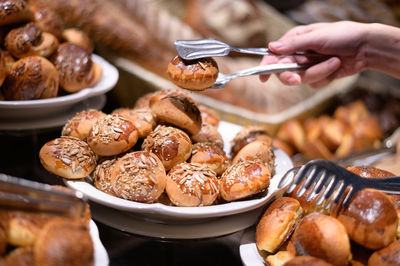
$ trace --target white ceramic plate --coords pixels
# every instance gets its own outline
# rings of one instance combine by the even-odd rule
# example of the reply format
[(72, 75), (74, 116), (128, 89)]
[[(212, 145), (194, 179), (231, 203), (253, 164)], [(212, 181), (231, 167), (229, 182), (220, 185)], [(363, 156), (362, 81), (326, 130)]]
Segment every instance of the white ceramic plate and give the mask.
[[(275, 189), (269, 189), (267, 195), (254, 199), (238, 201), (210, 206), (194, 207), (183, 207), (169, 206), (159, 203), (146, 204), (127, 200), (115, 197), (107, 194), (99, 190), (89, 183), (84, 181), (65, 180), (66, 185), (78, 191), (80, 191), (92, 201), (102, 205), (124, 211), (143, 214), (162, 220), (166, 219), (170, 220), (173, 219), (177, 220), (188, 219), (201, 219), (224, 216), (242, 213), (255, 209), (264, 205), (271, 200), (271, 196)], [(271, 179), (270, 187), (276, 187), (279, 182), (285, 173), (294, 166), (291, 160), (282, 150), (275, 150), (275, 174)], [(221, 121), (219, 130), (224, 139), (226, 152), (230, 150), (230, 142), (241, 128), (240, 126)]]
[(94, 246), (94, 266), (108, 266), (109, 264), (109, 259), (108, 254), (99, 237), (99, 232), (97, 227), (93, 220), (90, 220), (89, 228), (92, 239)]
[(101, 57), (94, 54), (92, 56), (93, 61), (101, 65), (102, 69), (102, 76), (99, 82), (93, 87), (84, 89), (78, 92), (62, 96), (47, 99), (43, 99), (22, 101), (0, 101), (0, 123), (7, 120), (14, 119), (24, 120), (26, 121), (32, 118), (36, 118), (49, 116), (53, 116), (57, 113), (64, 111), (71, 107), (75, 104), (86, 99), (96, 96), (104, 94), (114, 87), (118, 80), (119, 74), (116, 68)]
[(241, 260), (242, 260), (243, 265), (248, 266), (263, 266), (266, 264), (264, 263), (265, 259), (259, 252), (255, 242), (255, 228), (253, 227), (249, 227), (251, 228), (246, 229), (243, 234), (240, 241), (239, 251)]

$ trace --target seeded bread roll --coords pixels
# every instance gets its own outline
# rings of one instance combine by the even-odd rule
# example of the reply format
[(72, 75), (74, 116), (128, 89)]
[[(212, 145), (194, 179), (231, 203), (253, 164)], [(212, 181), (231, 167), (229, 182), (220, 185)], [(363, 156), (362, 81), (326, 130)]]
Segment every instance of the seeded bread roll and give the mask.
[(256, 243), (259, 250), (264, 250), (270, 253), (275, 253), (290, 236), (301, 218), (303, 211), (299, 202), (295, 199), (288, 197), (282, 197), (274, 201), (268, 208), (259, 221), (256, 228)]
[(120, 108), (113, 110), (112, 114), (117, 114), (121, 116), (126, 118), (132, 122), (137, 129), (139, 134), (139, 138), (144, 138), (155, 128), (156, 124), (151, 111), (149, 108), (132, 109), (130, 108)]
[(218, 66), (215, 60), (211, 57), (192, 60), (185, 60), (178, 56), (176, 56), (168, 65), (167, 71), (170, 79), (173, 83), (182, 88), (195, 91), (201, 91), (206, 89), (212, 86), (215, 82), (218, 76), (219, 71)]
[(67, 122), (64, 126), (61, 133), (62, 136), (69, 136), (76, 137), (82, 140), (86, 141), (90, 130), (92, 126), (97, 120), (102, 118), (107, 115), (101, 111), (94, 109), (88, 109), (77, 113), (69, 120)]
[(63, 137), (49, 141), (40, 149), (39, 156), (41, 163), (46, 170), (58, 176), (70, 179), (79, 179), (88, 176), (94, 169), (96, 165), (96, 158), (95, 154), (86, 142), (74, 137), (62, 136)]
[(47, 32), (52, 34), (60, 40), (62, 39), (62, 33), (64, 29), (64, 22), (60, 16), (53, 10), (50, 8), (46, 7), (43, 5), (35, 5), (31, 3), (30, 5), (30, 9), (32, 12), (34, 17), (34, 21), (37, 26), (44, 32)]
[(270, 169), (274, 169), (275, 167), (275, 155), (271, 143), (268, 143), (264, 141), (253, 141), (242, 148), (233, 159), (232, 162), (234, 164), (240, 161), (258, 161), (266, 164)]
[(107, 158), (100, 161), (97, 165), (95, 169), (92, 174), (92, 177), (94, 181), (94, 186), (98, 189), (108, 194), (115, 196), (115, 194), (112, 188), (111, 179), (111, 175), (115, 165), (117, 158), (113, 158), (107, 159)]
[(346, 229), (341, 222), (335, 218), (330, 216), (315, 212), (307, 215), (303, 218), (297, 226), (293, 234), (292, 239), (297, 256), (313, 256), (319, 258), (335, 265), (347, 265), (351, 259), (350, 240), (347, 234)]
[(26, 22), (32, 19), (33, 15), (30, 9), (29, 10), (29, 5), (27, 1), (23, 0), (6, 0), (0, 2), (0, 26), (2, 26), (14, 24), (22, 22)]
[(268, 188), (270, 183), (271, 173), (272, 169), (264, 164), (259, 162), (249, 161), (241, 161), (236, 164), (232, 165), (225, 171), (221, 177), (220, 182), (220, 193), (223, 199), (227, 201), (232, 201), (244, 198), (258, 193), (263, 191)]
[(373, 253), (370, 257), (368, 261), (368, 266), (380, 265), (384, 266), (395, 265), (400, 265), (400, 240), (398, 240), (393, 242), (388, 246)]
[(172, 203), (178, 206), (192, 207), (197, 206), (209, 206), (215, 201), (219, 193), (218, 186), (218, 181), (215, 173), (207, 165), (203, 165), (196, 163), (180, 163), (170, 170), (167, 176), (167, 180), (166, 191)]
[(150, 133), (145, 139), (142, 144), (141, 149), (145, 151), (150, 151), (157, 155), (162, 162), (164, 166), (167, 171), (177, 164), (184, 162), (190, 157), (192, 148), (192, 144), (190, 139), (188, 135), (183, 131), (179, 129), (173, 127), (158, 125), (153, 132)]
[(111, 180), (112, 188), (116, 196), (129, 200), (146, 203), (150, 203), (156, 201), (164, 191), (166, 184), (166, 173), (162, 163), (155, 154), (145, 151), (134, 152), (128, 153), (117, 160), (111, 174)]
[(229, 160), (224, 151), (218, 146), (212, 143), (201, 142), (203, 143), (197, 143), (192, 146), (192, 153), (191, 157), (189, 161), (191, 163), (197, 163), (206, 165), (218, 175), (222, 175), (227, 168), (229, 163)]
[(231, 157), (234, 158), (239, 151), (245, 146), (251, 142), (258, 140), (260, 140), (264, 141), (268, 144), (272, 144), (272, 139), (269, 134), (267, 130), (264, 127), (260, 126), (245, 126), (236, 135), (231, 142)]
[(224, 146), (224, 144), (223, 139), (217, 128), (217, 127), (210, 125), (212, 124), (204, 123), (203, 121), (201, 129), (196, 135), (191, 136), (191, 140), (195, 143), (208, 142), (212, 143), (217, 146), (219, 146), (222, 150)]
[(152, 112), (157, 122), (157, 123), (171, 125), (179, 128), (191, 135), (196, 135), (200, 131), (202, 124), (202, 120), (200, 112), (196, 103), (189, 97), (182, 95), (178, 93), (170, 93), (163, 97), (158, 100), (154, 97), (152, 98), (150, 103)]
[(127, 151), (135, 145), (138, 139), (138, 131), (131, 121), (125, 118), (118, 115), (114, 115), (110, 114), (98, 120), (93, 124), (91, 129), (87, 138), (87, 142), (92, 149), (97, 155), (104, 156), (111, 156), (119, 154)]
[(92, 265), (94, 261), (94, 245), (89, 231), (86, 226), (81, 223), (69, 219), (55, 218), (48, 222), (41, 232), (34, 246), (34, 251), (35, 265), (44, 265), (48, 266), (63, 265), (67, 266), (80, 265)]
[(45, 58), (40, 56), (30, 56), (18, 60), (12, 65), (7, 74), (6, 80), (3, 85), (3, 92), (6, 100), (25, 100), (42, 99), (56, 97), (58, 93), (59, 83), (59, 77), (58, 72), (52, 63)]

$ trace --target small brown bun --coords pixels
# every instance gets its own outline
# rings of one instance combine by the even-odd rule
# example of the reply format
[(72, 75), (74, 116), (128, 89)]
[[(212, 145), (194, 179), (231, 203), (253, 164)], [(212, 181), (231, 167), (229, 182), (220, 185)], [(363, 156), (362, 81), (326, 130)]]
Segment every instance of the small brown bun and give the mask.
[(46, 57), (52, 54), (57, 48), (59, 44), (58, 40), (53, 34), (42, 31), (36, 24), (31, 22), (20, 27), (12, 29), (5, 37), (5, 46), (12, 55), (17, 58), (21, 58), (29, 56), (41, 56)]
[(357, 243), (369, 249), (374, 250), (385, 247), (395, 239), (398, 222), (398, 218), (396, 210), (393, 203), (387, 195), (375, 189), (363, 189), (356, 194), (345, 210), (341, 210), (337, 218), (345, 227), (351, 239)]
[(196, 135), (191, 136), (191, 140), (195, 143), (208, 142), (213, 143), (213, 144), (218, 146), (222, 149), (224, 145), (223, 139), (217, 128), (211, 125), (212, 124), (204, 123), (203, 121), (201, 129)]
[(203, 143), (197, 143), (192, 146), (192, 153), (191, 157), (189, 161), (190, 163), (194, 163), (205, 164), (218, 175), (222, 175), (228, 167), (229, 160), (224, 151), (218, 146), (212, 143), (201, 142)]
[(188, 135), (183, 131), (177, 128), (160, 125), (158, 125), (153, 132), (150, 133), (144, 140), (141, 147), (142, 150), (152, 152), (157, 155), (162, 162), (164, 166), (167, 171), (177, 164), (184, 162), (190, 157), (192, 148), (192, 144), (190, 139)]
[(200, 110), (203, 123), (207, 123), (215, 127), (218, 127), (220, 122), (219, 116), (217, 114), (214, 110), (203, 105), (199, 105), (199, 110)]
[(375, 265), (385, 266), (400, 265), (400, 240), (398, 240), (393, 242), (388, 246), (380, 250), (373, 253), (370, 257), (368, 261), (368, 266), (377, 266)]
[(0, 26), (15, 24), (17, 23), (30, 21), (33, 17), (33, 15), (29, 8), (29, 5), (28, 1), (22, 0), (6, 0), (0, 2)]
[(303, 151), (304, 147), (304, 145), (306, 142), (306, 133), (303, 126), (302, 125), (298, 119), (291, 119), (286, 121), (281, 125), (276, 133), (276, 137), (281, 140), (286, 142), (295, 147), (297, 151)]
[(156, 102), (168, 95), (172, 95), (184, 97), (189, 97), (189, 94), (185, 91), (183, 89), (177, 88), (168, 88), (170, 89), (165, 89), (154, 92), (149, 99), (148, 106), (149, 107)]
[(264, 127), (260, 126), (246, 126), (241, 129), (236, 135), (231, 142), (231, 152), (230, 154), (233, 159), (239, 151), (245, 146), (251, 142), (255, 141), (256, 140), (261, 140), (266, 142), (267, 143), (272, 143), (272, 139), (267, 131)]
[(303, 212), (299, 202), (295, 199), (288, 197), (282, 197), (274, 201), (268, 208), (259, 221), (256, 228), (256, 243), (259, 250), (264, 250), (270, 253), (275, 253), (290, 236), (301, 217)]
[(80, 223), (67, 219), (55, 218), (48, 222), (41, 232), (34, 246), (34, 251), (35, 265), (44, 265), (48, 266), (63, 265), (67, 266), (70, 265), (92, 265), (94, 261), (94, 246), (91, 236), (87, 227)]
[(67, 42), (75, 44), (83, 48), (90, 54), (94, 51), (94, 46), (93, 42), (86, 33), (79, 29), (75, 28), (69, 28), (62, 31), (62, 38)]
[(270, 181), (272, 169), (264, 164), (259, 162), (247, 161), (241, 161), (236, 164), (232, 165), (225, 171), (221, 177), (220, 182), (220, 193), (223, 199), (227, 201), (231, 201), (241, 199), (258, 193), (263, 191), (268, 188)]
[(18, 247), (13, 250), (6, 255), (3, 262), (1, 257), (0, 259), (0, 265), (7, 266), (7, 265), (24, 266), (35, 265), (33, 250), (33, 246), (27, 246), (23, 247)]
[(151, 104), (151, 110), (158, 124), (163, 124), (172, 125), (181, 129), (191, 135), (196, 135), (201, 129), (202, 124), (202, 120), (201, 115), (196, 103), (189, 97), (183, 96), (175, 93), (173, 94), (171, 93), (152, 103)]
[(86, 177), (95, 169), (96, 163), (96, 156), (87, 143), (75, 137), (63, 136), (62, 137), (49, 141), (40, 149), (39, 156), (41, 163), (46, 170), (58, 176), (70, 179), (78, 179)]
[(131, 121), (125, 118), (118, 115), (112, 115), (110, 114), (94, 122), (87, 138), (87, 142), (92, 149), (97, 155), (104, 156), (111, 156), (119, 154), (127, 151), (135, 145), (138, 139), (138, 131)]
[(232, 160), (232, 164), (235, 164), (240, 161), (257, 161), (267, 164), (270, 169), (274, 169), (275, 163), (275, 155), (273, 150), (272, 143), (268, 143), (264, 141), (261, 141), (257, 140), (250, 143), (244, 146), (237, 154)]
[(111, 179), (111, 175), (115, 165), (117, 158), (109, 158), (111, 159), (106, 158), (106, 159), (101, 160), (97, 165), (95, 169), (92, 174), (92, 177), (94, 181), (94, 186), (98, 189), (106, 193), (111, 195), (116, 196), (112, 188)]
[(294, 254), (288, 251), (280, 251), (276, 253), (277, 254), (267, 256), (265, 259), (265, 262), (267, 266), (279, 266), (283, 265), (287, 262), (294, 258), (295, 256)]
[(42, 99), (56, 97), (58, 93), (59, 81), (58, 71), (55, 68), (53, 64), (43, 57), (37, 56), (30, 56), (21, 59), (15, 62), (10, 69), (3, 85), (3, 92), (6, 100), (25, 100)]
[(76, 137), (82, 140), (86, 141), (90, 130), (93, 124), (99, 119), (103, 118), (107, 115), (100, 110), (92, 109), (88, 109), (77, 113), (69, 120), (67, 122), (64, 126), (61, 132), (61, 136), (69, 136)]
[[(8, 55), (7, 57), (8, 52), (0, 50), (0, 87), (1, 87), (5, 80), (8, 72)], [(4, 99), (4, 96), (3, 97)]]
[(350, 241), (345, 228), (338, 220), (333, 217), (315, 212), (304, 217), (297, 226), (292, 237), (293, 244), (297, 255), (302, 256), (313, 256), (319, 258), (335, 265), (347, 265), (351, 258)]
[(114, 110), (113, 110), (111, 114), (117, 114), (121, 116), (126, 118), (132, 122), (137, 129), (139, 134), (139, 138), (144, 138), (155, 128), (156, 124), (151, 111), (149, 108), (134, 109), (128, 108), (119, 108)]
[(133, 107), (133, 109), (150, 108), (150, 99), (154, 96), (155, 92), (151, 92), (143, 95), (138, 98)]
[(71, 93), (79, 91), (85, 88), (94, 86), (100, 79), (102, 75), (102, 70), (101, 66), (93, 62), (88, 52), (84, 48), (72, 43), (65, 42), (65, 43), (60, 44), (55, 53), (50, 57), (51, 61), (59, 72), (61, 87), (66, 91)]
[(145, 151), (138, 151), (125, 154), (125, 155), (118, 159), (113, 168), (111, 175), (111, 182), (113, 191), (115, 195), (121, 198), (138, 202), (149, 203), (156, 201), (164, 191), (166, 184), (166, 173), (162, 163), (155, 154)]
[(167, 180), (166, 191), (172, 203), (173, 203), (177, 206), (193, 207), (194, 206), (208, 206), (212, 204), (218, 196), (219, 191), (218, 188), (218, 181), (215, 173), (208, 166), (195, 163), (181, 163), (170, 170), (167, 176)]
[(42, 31), (51, 33), (55, 36), (60, 40), (61, 40), (63, 29), (64, 31), (64, 23), (62, 19), (59, 15), (59, 14), (50, 8), (44, 6), (34, 5), (30, 4), (30, 9), (33, 13), (34, 17), (34, 21), (35, 23)]
[(282, 265), (287, 266), (305, 266), (303, 265), (312, 266), (329, 266), (334, 265), (318, 258), (310, 256), (297, 256), (295, 257), (284, 264)]
[(185, 60), (177, 56), (168, 64), (167, 71), (170, 79), (174, 84), (182, 88), (190, 90), (199, 91), (205, 90), (213, 85), (217, 79), (219, 71), (218, 66), (215, 60), (211, 57), (207, 58), (203, 58), (192, 60)]

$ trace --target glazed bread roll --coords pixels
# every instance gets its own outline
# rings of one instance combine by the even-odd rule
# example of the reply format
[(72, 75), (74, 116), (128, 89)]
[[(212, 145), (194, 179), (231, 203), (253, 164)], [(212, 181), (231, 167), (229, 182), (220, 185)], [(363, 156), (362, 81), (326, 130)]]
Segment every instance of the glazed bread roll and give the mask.
[(39, 153), (40, 162), (46, 170), (58, 176), (70, 179), (79, 179), (87, 176), (95, 169), (96, 163), (96, 158), (95, 154), (86, 142), (74, 137), (62, 136), (62, 137), (52, 140), (43, 145)]
[(251, 142), (252, 142), (256, 140), (261, 140), (269, 144), (272, 143), (272, 139), (270, 136), (268, 132), (264, 127), (260, 126), (253, 125), (251, 126), (246, 126), (241, 129), (235, 136), (232, 140), (231, 143), (231, 157), (234, 158), (239, 151), (245, 146)]
[(266, 265), (271, 266), (281, 266), (295, 257), (295, 256), (292, 252), (286, 251), (278, 251), (277, 253), (272, 255), (268, 255), (265, 259), (265, 261)]
[(135, 145), (138, 139), (138, 131), (131, 121), (125, 118), (118, 115), (114, 115), (110, 114), (94, 122), (90, 130), (87, 138), (87, 142), (92, 149), (97, 155), (104, 156), (111, 156), (119, 154), (127, 151)]
[(167, 71), (170, 79), (174, 84), (182, 88), (195, 91), (201, 91), (206, 89), (210, 87), (214, 84), (217, 79), (219, 71), (218, 66), (215, 60), (211, 57), (205, 58), (201, 58), (193, 60), (185, 60), (178, 56), (176, 56), (168, 65)]
[(233, 159), (232, 162), (234, 164), (240, 161), (258, 161), (266, 164), (270, 169), (274, 169), (275, 161), (275, 155), (272, 147), (272, 143), (268, 143), (264, 141), (253, 141), (242, 148)]
[(182, 163), (177, 165), (169, 171), (167, 177), (166, 192), (171, 202), (178, 206), (192, 207), (197, 206), (209, 206), (215, 201), (219, 193), (218, 186), (218, 181), (215, 172), (210, 169), (207, 165), (203, 165), (196, 163)]
[(106, 158), (106, 159), (101, 160), (97, 165), (95, 169), (92, 174), (92, 177), (94, 181), (94, 186), (98, 189), (106, 193), (111, 195), (116, 196), (112, 188), (111, 179), (111, 175), (113, 171), (117, 158), (109, 158), (111, 159)]
[(151, 133), (151, 131), (155, 128), (156, 124), (151, 111), (149, 108), (132, 109), (130, 108), (119, 108), (114, 110), (113, 110), (111, 114), (117, 114), (131, 121), (137, 129), (139, 134), (139, 138), (144, 138)]
[(386, 247), (375, 252), (371, 255), (368, 261), (368, 266), (381, 265), (383, 266), (400, 265), (400, 240), (396, 240)]
[(5, 37), (5, 46), (12, 55), (17, 58), (21, 58), (29, 56), (40, 56), (47, 57), (53, 53), (57, 48), (59, 44), (58, 39), (52, 34), (47, 32), (43, 32), (35, 23), (32, 22), (20, 27), (12, 29)]
[(295, 199), (288, 197), (282, 197), (274, 201), (268, 208), (261, 218), (257, 225), (255, 237), (257, 246), (259, 250), (264, 250), (270, 253), (275, 253), (290, 236), (301, 218), (303, 211), (299, 202)]
[[(0, 52), (0, 87), (1, 87), (5, 80), (8, 70), (7, 53), (9, 52), (1, 51)], [(3, 98), (2, 100), (4, 100), (4, 95)], [(1, 94), (1, 90), (0, 88), (0, 92)], [(14, 63), (13, 61), (12, 64)]]
[(30, 10), (32, 11), (34, 17), (33, 21), (43, 32), (47, 32), (52, 34), (60, 40), (62, 39), (62, 33), (64, 29), (64, 22), (62, 19), (56, 12), (49, 8), (42, 5), (33, 5), (31, 2), (30, 6)]
[(201, 143), (197, 143), (192, 146), (192, 153), (189, 162), (194, 163), (205, 164), (219, 176), (223, 174), (227, 168), (229, 163), (229, 160), (224, 151), (218, 146), (212, 143), (203, 142)]
[(71, 93), (79, 91), (85, 88), (94, 86), (100, 79), (102, 75), (102, 67), (98, 64), (92, 61), (89, 53), (84, 48), (72, 43), (65, 42), (60, 45), (50, 59), (51, 61), (59, 72), (61, 87), (66, 91)]
[(89, 231), (86, 226), (78, 222), (72, 220), (59, 218), (54, 218), (46, 224), (40, 233), (34, 247), (34, 251), (35, 265), (45, 265), (49, 266), (64, 265), (93, 265), (94, 259), (94, 246)]
[(351, 258), (350, 241), (345, 228), (342, 223), (337, 220), (336, 218), (315, 212), (307, 215), (303, 218), (297, 226), (293, 234), (292, 239), (297, 256), (313, 256), (326, 261), (335, 265), (347, 265)]
[(224, 200), (228, 201), (232, 201), (244, 198), (261, 192), (268, 188), (270, 182), (271, 174), (272, 169), (264, 164), (259, 162), (247, 161), (241, 161), (236, 164), (232, 165), (225, 171), (221, 177), (220, 182), (220, 194)]
[(356, 194), (350, 202), (347, 208), (341, 210), (337, 218), (345, 227), (351, 239), (357, 243), (369, 249), (374, 250), (385, 247), (395, 239), (399, 219), (393, 203), (387, 195), (375, 189), (363, 189)]
[(215, 127), (218, 127), (220, 122), (219, 116), (217, 114), (214, 110), (203, 105), (199, 105), (199, 110), (200, 110), (203, 123), (206, 123), (211, 125)]
[(20, 266), (31, 265), (35, 265), (35, 263), (33, 251), (33, 246), (27, 246), (23, 247), (18, 247), (13, 250), (6, 255), (4, 259), (0, 258), (0, 264), (5, 266), (10, 265), (16, 265)]
[(69, 120), (67, 122), (62, 129), (61, 134), (63, 136), (69, 136), (76, 137), (82, 140), (86, 141), (90, 130), (93, 124), (98, 120), (105, 117), (106, 115), (105, 113), (99, 110), (93, 109), (87, 109), (77, 113)]
[(173, 127), (158, 125), (144, 140), (142, 144), (141, 149), (145, 151), (149, 151), (157, 155), (162, 162), (164, 166), (167, 171), (173, 167), (178, 164), (186, 161), (191, 156), (192, 144), (190, 139), (188, 135), (183, 131), (179, 129)]
[(210, 124), (203, 122), (200, 131), (195, 135), (191, 136), (191, 139), (193, 143), (197, 143), (206, 142), (212, 143), (217, 146), (223, 149), (224, 145), (224, 142), (222, 137), (217, 128), (217, 127), (213, 126)]
[(6, 0), (0, 2), (0, 26), (2, 26), (19, 23), (22, 22), (26, 22), (32, 19), (33, 15), (29, 8), (29, 5), (27, 1), (23, 0)]
[(201, 130), (202, 122), (201, 115), (197, 105), (190, 97), (184, 96), (177, 93), (170, 93), (163, 97), (158, 100), (154, 97), (152, 98), (150, 103), (152, 112), (157, 122), (157, 123), (171, 125), (179, 128), (191, 135), (195, 135)]
[(134, 152), (128, 153), (117, 160), (113, 168), (111, 175), (111, 183), (114, 194), (121, 198), (138, 202), (149, 203), (156, 201), (164, 191), (166, 184), (166, 173), (162, 163), (156, 155), (150, 152), (143, 151)]
[(296, 256), (284, 264), (282, 265), (287, 266), (303, 266), (305, 265), (310, 266), (330, 266), (334, 265), (318, 258), (310, 256)]
[(86, 33), (81, 30), (77, 28), (68, 28), (62, 31), (62, 38), (67, 42), (75, 44), (83, 48), (90, 54), (92, 53), (94, 49), (94, 45), (92, 41)]
[(42, 99), (56, 97), (58, 93), (59, 81), (58, 72), (52, 63), (43, 57), (37, 56), (30, 56), (21, 59), (15, 62), (10, 69), (3, 85), (3, 92), (6, 100), (25, 100)]

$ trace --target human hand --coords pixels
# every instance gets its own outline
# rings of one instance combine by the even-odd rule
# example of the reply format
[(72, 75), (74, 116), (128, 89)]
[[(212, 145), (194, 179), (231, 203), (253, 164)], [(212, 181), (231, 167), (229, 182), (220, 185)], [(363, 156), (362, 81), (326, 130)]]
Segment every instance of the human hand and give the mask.
[[(285, 72), (278, 74), (279, 79), (286, 85), (297, 85), (301, 83), (309, 84), (312, 87), (316, 88), (324, 86), (334, 79), (358, 73), (366, 69), (367, 61), (363, 52), (362, 48), (366, 41), (367, 24), (345, 21), (340, 22), (328, 23), (317, 23), (304, 26), (298, 26), (290, 30), (277, 41), (269, 43), (269, 49), (276, 54), (291, 54), (297, 52), (312, 52), (327, 56), (327, 59), (312, 66), (303, 71), (295, 72)], [(306, 64), (311, 63), (318, 57), (310, 56), (264, 56), (261, 62), (261, 65), (277, 63), (287, 63), (296, 62), (300, 64)], [(268, 79), (269, 75), (260, 75), (260, 80), (265, 83)]]

